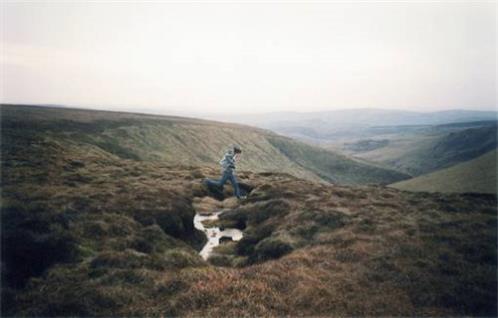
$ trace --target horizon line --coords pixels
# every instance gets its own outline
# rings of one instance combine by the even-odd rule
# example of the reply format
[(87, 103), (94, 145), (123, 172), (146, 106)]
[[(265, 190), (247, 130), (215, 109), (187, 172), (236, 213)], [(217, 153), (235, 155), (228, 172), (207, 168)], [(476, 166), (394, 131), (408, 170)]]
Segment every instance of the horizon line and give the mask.
[(300, 114), (305, 114), (322, 113), (342, 111), (364, 111), (368, 110), (387, 111), (407, 112), (423, 114), (434, 113), (438, 113), (452, 111), (488, 112), (493, 112), (498, 113), (498, 106), (493, 109), (485, 108), (478, 109), (454, 108), (449, 108), (440, 110), (426, 111), (397, 108), (373, 107), (364, 107), (341, 108), (325, 110), (307, 111), (283, 110), (263, 112), (221, 112), (199, 111), (185, 111), (172, 109), (161, 111), (160, 109), (148, 108), (140, 109), (145, 106), (113, 106), (105, 105), (100, 107), (93, 105), (62, 104), (60, 103), (27, 103), (5, 102), (1, 101), (0, 105), (25, 106), (51, 107), (56, 108), (64, 108), (86, 110), (135, 113), (141, 114), (162, 115), (166, 115), (170, 113), (174, 116), (179, 114), (202, 115), (222, 115), (226, 116), (235, 115), (263, 115), (287, 113)]

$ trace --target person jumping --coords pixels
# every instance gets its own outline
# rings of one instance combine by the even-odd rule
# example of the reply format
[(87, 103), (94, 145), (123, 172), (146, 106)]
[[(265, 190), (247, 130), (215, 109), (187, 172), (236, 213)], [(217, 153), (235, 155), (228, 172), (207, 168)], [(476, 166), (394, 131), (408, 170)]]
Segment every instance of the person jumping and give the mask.
[(239, 161), (241, 153), (242, 153), (241, 149), (238, 145), (234, 145), (224, 154), (223, 158), (219, 162), (222, 167), (222, 177), (218, 180), (206, 179), (205, 184), (209, 186), (214, 186), (218, 187), (222, 190), (227, 180), (229, 180), (233, 187), (235, 196), (239, 199), (242, 199), (240, 192), (239, 186), (234, 172), (235, 168), (236, 161)]

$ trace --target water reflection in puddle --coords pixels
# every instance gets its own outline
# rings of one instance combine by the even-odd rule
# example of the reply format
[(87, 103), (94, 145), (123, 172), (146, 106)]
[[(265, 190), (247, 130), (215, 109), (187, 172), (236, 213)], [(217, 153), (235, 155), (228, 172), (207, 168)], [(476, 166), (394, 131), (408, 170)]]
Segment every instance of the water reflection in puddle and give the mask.
[(238, 241), (244, 236), (241, 230), (233, 228), (228, 228), (221, 231), (219, 227), (210, 227), (206, 228), (202, 222), (209, 220), (217, 220), (219, 215), (223, 211), (218, 211), (213, 213), (210, 215), (204, 215), (196, 214), (194, 217), (194, 227), (199, 230), (203, 231), (206, 235), (208, 240), (207, 242), (200, 252), (201, 257), (206, 260), (208, 259), (212, 252), (214, 247), (219, 246), (221, 237), (226, 237), (231, 239), (234, 241)]

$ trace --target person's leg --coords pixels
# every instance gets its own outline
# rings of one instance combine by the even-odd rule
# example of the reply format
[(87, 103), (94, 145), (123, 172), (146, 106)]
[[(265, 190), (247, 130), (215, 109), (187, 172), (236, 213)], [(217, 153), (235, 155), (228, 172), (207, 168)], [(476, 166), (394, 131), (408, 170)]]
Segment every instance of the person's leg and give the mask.
[(217, 180), (207, 179), (205, 181), (208, 186), (216, 186), (222, 188), (228, 179), (229, 178), (229, 174), (225, 171), (224, 171), (221, 179)]
[(237, 198), (240, 198), (240, 191), (236, 177), (232, 172), (230, 175), (230, 181), (234, 190), (234, 193)]

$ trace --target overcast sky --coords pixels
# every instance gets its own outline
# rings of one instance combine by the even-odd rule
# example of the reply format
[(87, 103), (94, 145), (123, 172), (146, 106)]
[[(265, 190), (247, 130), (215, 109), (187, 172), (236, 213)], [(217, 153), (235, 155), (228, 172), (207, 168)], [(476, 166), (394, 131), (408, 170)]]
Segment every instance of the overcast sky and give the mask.
[(496, 105), (496, 2), (431, 2), (417, 3), (397, 2), (315, 3), (236, 3), (183, 3), (83, 2), (67, 4), (60, 2), (40, 4), (25, 2), (2, 2), (1, 101), (15, 103), (54, 103), (114, 109), (155, 110), (159, 112), (232, 112), (311, 111), (366, 107), (429, 111), (458, 108), (492, 110)]

